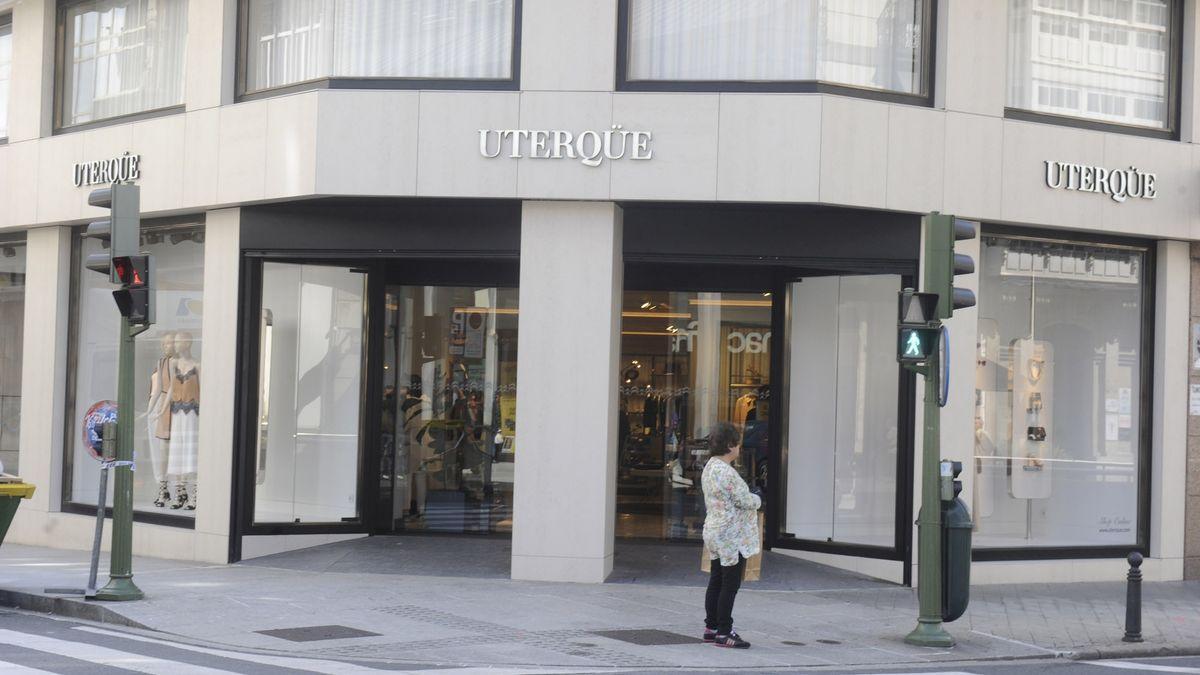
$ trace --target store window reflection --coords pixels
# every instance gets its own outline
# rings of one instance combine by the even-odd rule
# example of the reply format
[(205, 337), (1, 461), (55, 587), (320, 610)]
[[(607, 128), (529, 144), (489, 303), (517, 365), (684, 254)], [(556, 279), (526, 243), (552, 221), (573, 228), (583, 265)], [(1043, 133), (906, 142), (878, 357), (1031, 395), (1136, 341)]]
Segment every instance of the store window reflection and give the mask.
[(365, 273), (331, 266), (272, 263), (263, 263), (260, 327), (258, 439), (254, 518), (257, 523), (338, 522), (358, 518), (359, 437), (364, 321)]
[(21, 408), (21, 368), (23, 353), (26, 263), (26, 247), (23, 239), (7, 238), (0, 240), (0, 463), (3, 467), (0, 471), (14, 474), (19, 474), (19, 439)]
[(821, 276), (790, 284), (787, 346), (788, 402), (785, 418), (786, 502), (783, 536), (802, 539), (877, 546), (893, 546), (896, 538), (899, 367), (895, 359), (896, 321), (896, 295), (902, 280), (897, 275)]
[(432, 286), (390, 286), (386, 288), (381, 426), (380, 511), (391, 514), (390, 530), (490, 533), (511, 531), (513, 482), (516, 451), (516, 400), (518, 289)]
[(767, 424), (771, 392), (770, 369), (772, 299), (769, 293), (750, 294), (648, 291), (628, 291), (624, 293), (619, 381), (620, 404), (619, 423), (617, 522), (617, 536), (699, 540), (704, 518), (699, 476), (707, 459), (707, 435), (716, 422), (732, 422), (743, 430), (743, 449), (739, 469), (747, 479), (761, 483), (766, 479), (768, 448)]
[(1143, 453), (1141, 405), (1142, 392), (1144, 303), (1146, 255), (1143, 249), (987, 235), (982, 241), (976, 383), (974, 516), (977, 523), (976, 546), (996, 548), (1132, 545), (1138, 542), (1139, 480)]

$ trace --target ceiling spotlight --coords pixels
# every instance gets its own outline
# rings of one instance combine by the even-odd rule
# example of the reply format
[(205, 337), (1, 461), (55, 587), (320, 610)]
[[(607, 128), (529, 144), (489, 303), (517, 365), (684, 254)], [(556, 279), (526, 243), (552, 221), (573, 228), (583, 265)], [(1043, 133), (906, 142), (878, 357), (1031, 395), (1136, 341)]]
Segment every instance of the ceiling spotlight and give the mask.
[(651, 304), (649, 301), (646, 301), (641, 304), (641, 309), (646, 309), (650, 308)]

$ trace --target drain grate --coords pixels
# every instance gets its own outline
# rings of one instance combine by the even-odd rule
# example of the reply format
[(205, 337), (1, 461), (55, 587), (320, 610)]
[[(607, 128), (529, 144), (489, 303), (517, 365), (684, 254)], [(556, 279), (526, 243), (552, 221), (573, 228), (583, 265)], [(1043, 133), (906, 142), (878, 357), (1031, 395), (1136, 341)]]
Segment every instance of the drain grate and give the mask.
[(694, 644), (702, 641), (700, 639), (666, 631), (654, 629), (647, 629), (643, 630), (624, 630), (594, 631), (592, 634), (636, 645), (651, 646), (686, 644)]
[(788, 646), (805, 646), (805, 643), (796, 641), (784, 640), (786, 641), (782, 641), (782, 644)]
[(295, 642), (309, 642), (325, 640), (353, 638), (379, 636), (380, 634), (340, 625), (315, 626), (255, 631), (258, 633)]
[(828, 639), (819, 639), (815, 641), (822, 644), (833, 645), (840, 645), (841, 643), (840, 641)]

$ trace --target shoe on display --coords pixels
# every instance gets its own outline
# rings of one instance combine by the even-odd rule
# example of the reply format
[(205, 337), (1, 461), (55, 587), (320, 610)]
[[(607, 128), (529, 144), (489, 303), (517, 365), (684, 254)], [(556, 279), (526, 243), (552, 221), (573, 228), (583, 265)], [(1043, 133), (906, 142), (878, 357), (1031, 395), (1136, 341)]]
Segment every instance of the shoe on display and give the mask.
[(719, 647), (741, 649), (748, 649), (752, 645), (747, 641), (743, 640), (736, 632), (732, 632), (726, 635), (715, 634), (713, 644)]
[(171, 495), (166, 481), (160, 481), (158, 484), (158, 497), (153, 501), (154, 506), (162, 508), (166, 506), (167, 503), (171, 501)]

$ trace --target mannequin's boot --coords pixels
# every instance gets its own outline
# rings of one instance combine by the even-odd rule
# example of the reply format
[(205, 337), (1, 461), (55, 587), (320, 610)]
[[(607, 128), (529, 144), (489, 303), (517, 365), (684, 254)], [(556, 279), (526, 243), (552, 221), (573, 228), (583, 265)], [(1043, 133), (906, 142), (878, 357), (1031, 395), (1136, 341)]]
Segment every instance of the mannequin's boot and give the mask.
[(197, 506), (198, 490), (196, 483), (190, 483), (189, 500), (185, 507), (185, 510), (195, 510)]
[(170, 508), (176, 510), (184, 507), (189, 504), (189, 498), (186, 486), (184, 483), (180, 482), (176, 484), (176, 495), (174, 501), (170, 504)]
[(153, 504), (157, 507), (164, 507), (171, 499), (171, 495), (166, 480), (158, 481), (158, 495)]

